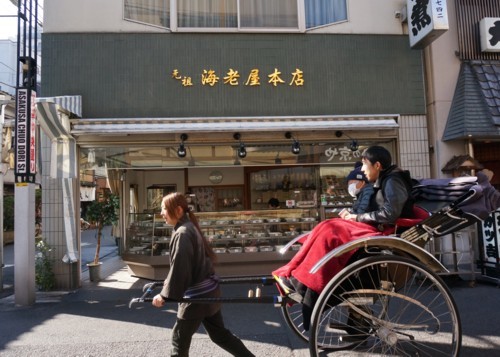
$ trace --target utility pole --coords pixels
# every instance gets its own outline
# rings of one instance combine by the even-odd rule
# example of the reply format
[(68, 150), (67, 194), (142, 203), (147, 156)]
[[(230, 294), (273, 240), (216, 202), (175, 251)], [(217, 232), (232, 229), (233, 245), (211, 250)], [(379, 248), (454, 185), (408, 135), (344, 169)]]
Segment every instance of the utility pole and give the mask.
[(36, 168), (36, 113), (35, 109), (37, 74), (38, 8), (38, 0), (18, 0), (18, 28), (16, 105), (15, 128), (15, 165), (14, 169), (16, 182), (15, 187), (15, 234), (14, 257), (15, 263), (14, 272), (15, 304), (21, 306), (26, 306), (35, 304), (35, 186)]

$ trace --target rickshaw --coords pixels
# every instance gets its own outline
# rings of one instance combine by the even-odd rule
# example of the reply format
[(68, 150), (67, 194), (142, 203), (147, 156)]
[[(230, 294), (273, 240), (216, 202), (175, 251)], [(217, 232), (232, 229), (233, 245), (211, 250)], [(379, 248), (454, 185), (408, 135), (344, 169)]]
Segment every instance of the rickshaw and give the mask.
[[(237, 303), (272, 303), (281, 309), (284, 319), (291, 329), (303, 340), (308, 343), (311, 356), (326, 355), (367, 355), (458, 356), (461, 348), (462, 331), (459, 313), (451, 292), (439, 274), (448, 271), (424, 246), (435, 239), (463, 229), (487, 217), (491, 211), (500, 206), (500, 193), (490, 185), (485, 175), (479, 172), (477, 177), (446, 179), (423, 180), (415, 186), (414, 194), (421, 207), (428, 207), (427, 218), (414, 220), (399, 220), (396, 226), (402, 233), (357, 239), (334, 249), (318, 261), (311, 270), (313, 274), (331, 259), (355, 250), (348, 264), (330, 280), (315, 302), (310, 321), (305, 321), (301, 303), (287, 294), (277, 285), (280, 294), (273, 296), (202, 298), (193, 298), (181, 300), (200, 303), (220, 302)], [(267, 285), (276, 283), (271, 276), (258, 277), (238, 277), (222, 278), (220, 283), (259, 283)], [(129, 307), (138, 302), (152, 301), (148, 296), (164, 282), (154, 282), (145, 284), (143, 297), (131, 299)], [(301, 240), (303, 236), (298, 236), (281, 249), (282, 253)]]

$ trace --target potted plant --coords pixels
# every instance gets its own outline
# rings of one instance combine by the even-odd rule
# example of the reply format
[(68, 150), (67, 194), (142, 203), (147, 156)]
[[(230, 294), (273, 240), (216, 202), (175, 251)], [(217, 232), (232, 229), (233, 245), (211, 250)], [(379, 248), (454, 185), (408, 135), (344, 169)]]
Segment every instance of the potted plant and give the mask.
[(86, 217), (87, 220), (95, 223), (97, 230), (97, 241), (95, 254), (93, 262), (87, 264), (89, 271), (89, 276), (91, 281), (100, 281), (100, 267), (101, 263), (99, 262), (101, 241), (103, 227), (107, 225), (116, 224), (118, 220), (119, 196), (110, 193), (106, 193), (103, 199), (93, 201), (87, 208)]

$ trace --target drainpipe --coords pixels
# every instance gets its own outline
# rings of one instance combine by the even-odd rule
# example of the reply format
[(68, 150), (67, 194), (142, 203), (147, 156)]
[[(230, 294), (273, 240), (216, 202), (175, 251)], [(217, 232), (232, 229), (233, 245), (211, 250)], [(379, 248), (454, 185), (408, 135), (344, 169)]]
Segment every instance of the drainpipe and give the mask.
[[(474, 155), (474, 151), (471, 137), (469, 134), (469, 138), (467, 140), (467, 144), (466, 151), (469, 156), (473, 158), (475, 158)], [(475, 176), (476, 174), (475, 169), (472, 169), (471, 171), (471, 175)]]

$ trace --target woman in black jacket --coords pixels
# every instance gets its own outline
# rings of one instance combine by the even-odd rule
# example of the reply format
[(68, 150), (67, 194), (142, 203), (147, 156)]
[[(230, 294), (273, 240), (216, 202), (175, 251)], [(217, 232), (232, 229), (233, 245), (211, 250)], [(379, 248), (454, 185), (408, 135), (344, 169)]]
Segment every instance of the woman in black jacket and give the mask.
[[(215, 256), (207, 241), (203, 235), (195, 215), (189, 208), (185, 196), (180, 193), (171, 193), (163, 198), (161, 213), (167, 223), (175, 227), (170, 242), (170, 269), (161, 292), (154, 297), (152, 304), (156, 307), (162, 307), (167, 299), (178, 300), (182, 298), (203, 297), (220, 297), (218, 279), (214, 271), (213, 263)], [(172, 349), (171, 356), (188, 356), (192, 337), (202, 323), (211, 340), (225, 350), (235, 356), (254, 356), (244, 345), (241, 340), (232, 334), (224, 325), (220, 303), (202, 304), (183, 302), (179, 304), (177, 319), (172, 331)]]

